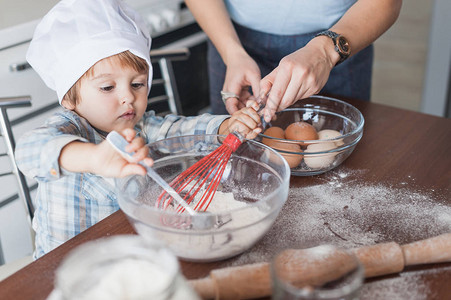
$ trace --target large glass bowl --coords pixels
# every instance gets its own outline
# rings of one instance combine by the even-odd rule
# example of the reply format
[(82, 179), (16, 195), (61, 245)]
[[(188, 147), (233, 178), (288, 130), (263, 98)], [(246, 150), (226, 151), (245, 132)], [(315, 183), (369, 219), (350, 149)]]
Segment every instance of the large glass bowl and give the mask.
[[(290, 170), (282, 156), (272, 149), (256, 141), (245, 141), (232, 155), (220, 182), (217, 193), (210, 207), (217, 206), (214, 212), (197, 214), (192, 216), (186, 212), (179, 214), (173, 210), (156, 208), (156, 202), (162, 190), (149, 176), (131, 176), (115, 180), (118, 191), (118, 200), (120, 207), (127, 216), (138, 233), (144, 237), (161, 240), (180, 258), (188, 261), (205, 262), (225, 259), (241, 253), (248, 249), (262, 237), (272, 225), (288, 197)], [(154, 160), (153, 169), (168, 182), (199, 160), (220, 146), (224, 137), (216, 135), (195, 135), (170, 138), (149, 144), (150, 155)], [(224, 205), (231, 196), (234, 204), (228, 207)]]
[(269, 136), (263, 133), (259, 135), (257, 139), (277, 150), (288, 162), (290, 166), (292, 175), (301, 176), (308, 176), (321, 174), (330, 170), (340, 165), (351, 154), (363, 135), (364, 117), (358, 109), (351, 105), (343, 101), (329, 97), (319, 96), (311, 96), (311, 97), (297, 101), (294, 105), (280, 112), (276, 113), (276, 118), (267, 125), (266, 130), (270, 127), (279, 127), (284, 130), (290, 125), (296, 122), (305, 122), (313, 126), (317, 132), (324, 130), (334, 130), (340, 134), (337, 136), (314, 140), (291, 140)]

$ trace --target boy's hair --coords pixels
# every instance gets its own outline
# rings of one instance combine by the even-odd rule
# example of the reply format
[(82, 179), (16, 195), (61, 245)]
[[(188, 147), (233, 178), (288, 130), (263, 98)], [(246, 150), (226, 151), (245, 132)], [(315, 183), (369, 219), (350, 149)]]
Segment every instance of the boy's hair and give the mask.
[[(104, 59), (115, 59), (119, 64), (122, 68), (129, 67), (136, 71), (140, 73), (149, 73), (149, 66), (145, 60), (133, 54), (129, 50), (114, 55)], [(81, 80), (89, 76), (94, 76), (93, 71), (93, 66), (85, 72), (69, 90), (65, 95), (63, 99), (75, 107), (75, 105), (79, 103), (79, 92), (81, 84)]]

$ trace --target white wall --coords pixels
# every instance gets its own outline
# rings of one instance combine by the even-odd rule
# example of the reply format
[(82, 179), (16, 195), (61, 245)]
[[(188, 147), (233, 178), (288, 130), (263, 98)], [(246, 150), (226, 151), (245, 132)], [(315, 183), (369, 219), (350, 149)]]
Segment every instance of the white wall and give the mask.
[(426, 74), (424, 83), (423, 96), (421, 111), (425, 113), (433, 114), (439, 116), (446, 116), (447, 105), (451, 105), (448, 98), (451, 92), (450, 82), (451, 64), (451, 1), (447, 0), (436, 0), (432, 16), (432, 22), (430, 30), (429, 49), (427, 59)]
[(56, 4), (59, 0), (0, 0), (0, 30), (9, 27), (28, 22), (32, 20), (40, 18)]

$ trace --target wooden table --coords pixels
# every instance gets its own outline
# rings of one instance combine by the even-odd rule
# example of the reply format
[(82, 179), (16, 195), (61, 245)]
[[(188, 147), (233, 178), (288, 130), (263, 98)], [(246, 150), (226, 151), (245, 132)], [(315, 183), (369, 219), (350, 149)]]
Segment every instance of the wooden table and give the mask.
[[(379, 219), (375, 218), (369, 227), (362, 229), (360, 238), (370, 238), (369, 242), (379, 242), (394, 241), (402, 244), (451, 231), (450, 199), (451, 181), (451, 120), (371, 103), (356, 101), (348, 101), (361, 110), (365, 118), (365, 126), (363, 138), (351, 156), (339, 167), (332, 171), (322, 175), (310, 177), (291, 177), (290, 196), (285, 206), (292, 205), (303, 188), (332, 185), (336, 184), (337, 192), (356, 184), (349, 177), (359, 181), (356, 187), (366, 187), (373, 190), (382, 185), (383, 190), (396, 195), (407, 193), (404, 197), (400, 197), (399, 201), (408, 201), (408, 196), (418, 202), (424, 202), (435, 211), (441, 211), (439, 229), (436, 225), (439, 219), (431, 221), (431, 228), (419, 231), (427, 221), (423, 218), (439, 218), (433, 215), (427, 215), (427, 208), (424, 216), (416, 209), (418, 224), (411, 224), (411, 231), (405, 223), (399, 228), (386, 229), (387, 223), (401, 221), (392, 213)], [(53, 289), (55, 270), (68, 252), (77, 246), (93, 239), (120, 234), (134, 234), (135, 232), (122, 212), (118, 211), (92, 227), (6, 279), (0, 283), (0, 299), (45, 299)], [(366, 280), (362, 293), (361, 299), (451, 299), (451, 263), (410, 267), (400, 274), (380, 277)], [(211, 269), (245, 262), (244, 257), (248, 260), (259, 261), (259, 256), (253, 256), (253, 251), (264, 251), (265, 246), (277, 241), (278, 229), (276, 225), (255, 247), (238, 257), (220, 262), (204, 264), (181, 262), (182, 273), (188, 278), (199, 278), (207, 275)], [(330, 227), (334, 220), (324, 223), (324, 232), (331, 231), (326, 241), (319, 235), (316, 241), (309, 240), (309, 244), (304, 240), (300, 247), (337, 241), (342, 242), (348, 239)], [(276, 222), (284, 220), (286, 211), (283, 210)], [(412, 203), (411, 207), (418, 205), (422, 203)], [(377, 239), (374, 238), (374, 232), (378, 232)], [(297, 240), (285, 242), (295, 244)], [(428, 196), (423, 198), (422, 192)], [(368, 240), (360, 242), (364, 245)]]

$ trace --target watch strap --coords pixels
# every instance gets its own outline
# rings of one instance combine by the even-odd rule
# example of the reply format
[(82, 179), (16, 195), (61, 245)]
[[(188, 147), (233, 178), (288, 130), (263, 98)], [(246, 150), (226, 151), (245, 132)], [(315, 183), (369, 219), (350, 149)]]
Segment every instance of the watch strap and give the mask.
[(332, 39), (332, 40), (334, 44), (334, 50), (339, 54), (340, 58), (338, 62), (337, 62), (335, 66), (339, 65), (341, 63), (349, 57), (349, 54), (346, 54), (341, 51), (337, 44), (338, 43), (338, 39), (340, 36), (339, 34), (333, 31), (329, 30), (324, 30), (326, 31), (319, 32), (319, 33), (315, 35), (315, 37), (322, 36), (326, 36)]
[(333, 31), (329, 30), (324, 30), (326, 31), (319, 32), (319, 33), (315, 35), (315, 37), (320, 36), (327, 36), (334, 40), (334, 39), (338, 38), (339, 34)]

